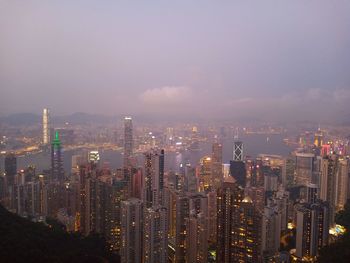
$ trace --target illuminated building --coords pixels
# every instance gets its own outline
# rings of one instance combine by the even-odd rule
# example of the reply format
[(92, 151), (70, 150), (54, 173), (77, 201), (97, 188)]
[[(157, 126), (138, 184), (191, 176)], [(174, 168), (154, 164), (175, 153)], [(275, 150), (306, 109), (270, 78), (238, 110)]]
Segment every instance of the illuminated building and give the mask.
[(96, 165), (99, 162), (100, 158), (99, 152), (97, 151), (90, 151), (88, 155), (88, 161), (91, 162), (95, 163)]
[(319, 127), (318, 130), (315, 134), (314, 137), (314, 144), (315, 146), (320, 148), (321, 146), (322, 148), (323, 142), (323, 135)]
[(43, 135), (43, 145), (49, 145), (50, 141), (50, 133), (49, 116), (49, 110), (46, 108), (44, 108), (43, 111), (42, 121)]
[(214, 184), (214, 183), (212, 180), (212, 159), (210, 156), (206, 156), (200, 159), (200, 187), (201, 191), (207, 191), (213, 188)]
[(176, 223), (175, 246), (175, 262), (185, 262), (186, 258), (187, 250), (186, 245), (187, 231), (186, 224), (188, 217), (189, 219), (190, 203), (190, 198), (187, 196), (181, 194), (176, 196)]
[(59, 134), (58, 131), (56, 131), (54, 140), (52, 141), (51, 154), (51, 171), (52, 175), (51, 179), (53, 180), (64, 181), (63, 158), (62, 153), (62, 151), (61, 142), (59, 138)]
[(212, 150), (211, 177), (211, 181), (212, 187), (213, 189), (217, 189), (221, 184), (223, 179), (222, 166), (222, 144), (215, 142), (212, 146)]
[(324, 201), (328, 202), (329, 208), (329, 222), (330, 226), (333, 226), (335, 217), (336, 194), (336, 182), (338, 170), (339, 163), (338, 156), (334, 154), (323, 157), (321, 161), (321, 174), (319, 187), (320, 189), (320, 193), (319, 198)]
[(218, 189), (217, 194), (217, 262), (229, 263), (230, 262), (261, 262), (261, 215), (256, 209), (250, 197), (246, 196), (244, 199), (243, 189), (233, 182), (224, 182), (221, 188)]
[(132, 198), (121, 202), (121, 243), (122, 245), (120, 254), (122, 263), (138, 263), (142, 262), (142, 254), (143, 250), (142, 248), (143, 230), (143, 205), (141, 200), (134, 198)]
[(144, 173), (144, 197), (145, 207), (147, 208), (158, 205), (163, 203), (162, 201), (162, 197), (164, 185), (164, 150), (157, 151), (153, 150), (145, 153)]
[(243, 144), (242, 142), (235, 139), (233, 149), (233, 161), (243, 161), (244, 159)]
[(144, 229), (143, 255), (144, 263), (168, 263), (168, 220), (167, 209), (164, 207), (157, 206), (159, 207), (154, 207), (145, 209), (144, 214)]
[(327, 203), (320, 201), (313, 204), (301, 204), (297, 206), (296, 211), (297, 220), (296, 239), (296, 256), (301, 259), (312, 261), (318, 254), (319, 250), (324, 246), (328, 245), (329, 229), (328, 212), (328, 208)]
[(124, 168), (129, 168), (127, 167), (131, 166), (131, 159), (133, 155), (133, 131), (132, 118), (130, 117), (125, 117), (124, 120), (124, 164)]

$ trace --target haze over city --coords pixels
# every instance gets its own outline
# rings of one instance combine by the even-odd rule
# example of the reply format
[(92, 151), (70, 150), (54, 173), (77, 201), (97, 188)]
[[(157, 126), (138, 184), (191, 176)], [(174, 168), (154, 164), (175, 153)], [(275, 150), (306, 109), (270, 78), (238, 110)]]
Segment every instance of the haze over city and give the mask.
[(349, 71), (350, 65), (350, 2), (345, 1), (169, 1), (134, 2), (130, 1), (1, 1), (0, 6), (0, 83), (1, 89), (0, 116), (25, 112), (40, 114), (42, 107), (49, 107), (56, 116), (79, 112), (109, 115), (128, 114), (160, 118), (183, 117), (221, 119), (229, 114), (231, 118), (254, 118), (271, 120), (349, 121), (350, 77)]
[(199, 0), (150, 1), (56, 0), (5, 0), (0, 2), (0, 262), (32, 263), (327, 263), (349, 263), (350, 251), (350, 1), (300, 0), (287, 1)]

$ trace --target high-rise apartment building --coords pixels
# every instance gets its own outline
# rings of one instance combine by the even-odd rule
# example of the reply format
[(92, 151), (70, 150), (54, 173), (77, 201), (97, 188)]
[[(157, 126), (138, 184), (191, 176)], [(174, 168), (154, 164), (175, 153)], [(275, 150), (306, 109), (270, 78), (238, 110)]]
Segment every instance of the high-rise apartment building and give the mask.
[(7, 186), (9, 187), (14, 186), (15, 182), (15, 177), (17, 173), (17, 161), (16, 156), (12, 153), (8, 153), (10, 154), (7, 154), (4, 161), (5, 169), (5, 177), (7, 182)]
[(328, 244), (329, 229), (328, 212), (328, 205), (324, 202), (320, 201), (313, 204), (301, 204), (296, 207), (296, 223), (297, 227), (296, 234), (296, 255), (299, 259), (308, 260), (314, 260), (318, 253), (320, 249), (324, 246)]
[(122, 246), (121, 249), (121, 263), (138, 263), (142, 262), (143, 232), (143, 205), (141, 200), (134, 198), (132, 198), (121, 202), (121, 241)]
[(143, 263), (168, 263), (168, 213), (165, 207), (157, 206), (159, 207), (153, 206), (155, 207), (145, 209), (144, 214), (144, 228), (143, 233), (144, 239), (143, 244)]
[(250, 197), (248, 196), (244, 197), (243, 189), (233, 182), (224, 182), (221, 188), (218, 189), (217, 194), (217, 262), (261, 262), (261, 216), (255, 207)]
[(144, 154), (145, 159), (144, 164), (144, 185), (143, 183), (144, 189), (144, 197), (145, 207), (147, 208), (161, 204), (162, 204), (162, 199), (164, 184), (164, 150), (156, 151), (157, 150), (152, 150)]

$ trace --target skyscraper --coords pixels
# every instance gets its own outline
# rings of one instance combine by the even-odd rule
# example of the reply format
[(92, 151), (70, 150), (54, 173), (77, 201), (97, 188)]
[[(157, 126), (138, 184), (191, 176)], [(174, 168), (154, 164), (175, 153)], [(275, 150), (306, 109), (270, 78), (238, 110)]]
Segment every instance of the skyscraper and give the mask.
[(63, 161), (62, 150), (61, 142), (59, 138), (59, 134), (58, 131), (56, 131), (54, 140), (52, 141), (51, 154), (51, 171), (52, 175), (51, 179), (54, 180), (63, 181), (64, 179)]
[(236, 262), (261, 262), (261, 218), (260, 214), (256, 209), (250, 197), (247, 196), (243, 199), (243, 189), (233, 182), (224, 182), (221, 188), (218, 189), (217, 194), (217, 262), (227, 263)]
[(121, 249), (121, 263), (137, 263), (142, 262), (142, 241), (143, 233), (142, 229), (143, 223), (143, 205), (141, 200), (134, 198), (132, 198), (121, 202), (121, 241), (122, 246)]
[(149, 208), (149, 207), (158, 205), (163, 203), (162, 199), (164, 184), (164, 150), (156, 151), (155, 149), (145, 153), (144, 172), (144, 195), (145, 207)]
[(131, 158), (133, 154), (133, 131), (132, 118), (130, 117), (125, 117), (124, 120), (124, 168), (126, 168), (130, 166), (131, 164)]
[(233, 161), (242, 161), (244, 160), (243, 143), (244, 142), (237, 140), (234, 141), (233, 152)]
[(5, 165), (5, 173), (7, 184), (9, 187), (13, 186), (15, 182), (15, 177), (17, 173), (17, 161), (16, 156), (12, 153), (10, 153), (6, 155), (4, 163)]
[(303, 186), (307, 186), (308, 183), (314, 183), (312, 179), (313, 177), (313, 173), (315, 170), (314, 162), (315, 160), (315, 155), (312, 153), (297, 153), (296, 156), (296, 184), (299, 185)]
[(159, 207), (154, 207), (145, 209), (144, 218), (144, 244), (143, 251), (144, 263), (168, 263), (168, 222), (167, 209), (164, 207), (157, 206)]
[(320, 248), (328, 244), (329, 229), (328, 212), (328, 208), (326, 203), (320, 201), (313, 204), (301, 204), (297, 206), (296, 211), (297, 219), (296, 242), (296, 256), (301, 259), (311, 260), (315, 258), (318, 254)]
[(43, 139), (42, 141), (43, 145), (48, 145), (50, 142), (50, 133), (49, 116), (49, 109), (45, 108), (43, 110), (42, 122), (43, 134)]

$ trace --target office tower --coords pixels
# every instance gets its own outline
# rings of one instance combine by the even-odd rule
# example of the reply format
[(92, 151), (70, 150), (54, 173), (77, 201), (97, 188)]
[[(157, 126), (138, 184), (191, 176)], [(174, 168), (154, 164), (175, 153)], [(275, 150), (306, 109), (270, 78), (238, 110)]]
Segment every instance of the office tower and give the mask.
[(262, 169), (264, 176), (264, 187), (265, 191), (271, 191), (269, 192), (276, 191), (277, 191), (278, 187), (278, 178), (280, 177), (281, 173), (281, 172), (280, 168), (273, 168), (269, 166), (263, 166)]
[(43, 111), (42, 121), (43, 135), (43, 145), (49, 145), (50, 143), (50, 133), (49, 114), (49, 110), (46, 108), (44, 108)]
[(195, 211), (191, 211), (189, 218), (186, 219), (186, 227), (187, 231), (186, 242), (186, 262), (201, 263), (207, 263), (208, 254), (208, 239), (207, 218), (204, 213), (196, 213)]
[(141, 200), (134, 198), (132, 198), (121, 202), (121, 235), (122, 245), (120, 254), (122, 263), (138, 263), (142, 262), (142, 250), (143, 244), (142, 240), (143, 236), (143, 205)]
[(268, 200), (267, 206), (265, 206), (263, 214), (262, 225), (262, 249), (264, 257), (268, 258), (273, 257), (277, 255), (280, 247), (281, 230), (282, 218), (282, 214), (277, 205), (273, 200)]
[(199, 166), (200, 172), (199, 170), (200, 176), (200, 190), (203, 191), (208, 191), (212, 189), (214, 189), (214, 183), (212, 180), (212, 159), (210, 156), (206, 156), (202, 158), (201, 157)]
[(186, 247), (186, 242), (187, 232), (186, 223), (189, 216), (189, 212), (190, 201), (189, 197), (182, 194), (178, 194), (176, 198), (176, 222), (175, 245), (175, 262), (186, 262), (186, 256), (187, 252)]
[(7, 182), (7, 186), (10, 187), (14, 186), (15, 182), (15, 177), (17, 173), (17, 160), (15, 155), (11, 153), (10, 153), (8, 154), (7, 154), (4, 161), (5, 169), (5, 177)]
[(328, 244), (329, 229), (328, 212), (328, 208), (325, 202), (320, 201), (313, 204), (301, 204), (296, 207), (297, 224), (296, 235), (296, 256), (300, 259), (306, 260), (310, 260), (314, 259), (318, 255), (319, 249)]
[(198, 186), (196, 174), (195, 168), (193, 167), (188, 163), (187, 163), (184, 168), (184, 191), (187, 192), (192, 193), (196, 193), (198, 190)]
[(124, 168), (126, 168), (130, 166), (131, 164), (131, 159), (133, 155), (133, 131), (132, 118), (130, 117), (125, 117), (124, 120)]
[(343, 157), (339, 159), (339, 168), (337, 172), (336, 183), (336, 188), (335, 193), (336, 191), (336, 210), (338, 211), (344, 209), (344, 207), (346, 203), (348, 198), (349, 188), (349, 160)]
[(246, 162), (246, 172), (247, 184), (249, 183), (250, 186), (255, 187), (264, 187), (264, 174), (262, 170), (263, 166), (263, 164), (261, 158), (256, 158), (258, 159), (248, 159)]
[(164, 150), (156, 151), (152, 150), (144, 154), (145, 159), (144, 164), (144, 197), (145, 207), (148, 208), (152, 206), (156, 206), (162, 203), (162, 194), (164, 186)]
[(175, 140), (174, 135), (174, 128), (170, 127), (166, 128), (166, 136), (165, 140), (167, 145), (173, 145), (175, 141), (174, 138)]
[(99, 160), (100, 160), (100, 156), (98, 151), (90, 151), (88, 155), (88, 161), (90, 162), (94, 162), (92, 163), (98, 164)]
[(322, 148), (323, 142), (323, 136), (322, 132), (320, 128), (318, 128), (318, 130), (314, 135), (314, 144), (315, 146), (320, 148), (321, 146)]
[(245, 163), (242, 161), (238, 161), (232, 160), (234, 161), (230, 161), (230, 174), (242, 188), (246, 186), (246, 174)]
[(315, 169), (314, 165), (315, 155), (311, 153), (297, 153), (296, 156), (296, 173), (295, 180), (297, 185), (305, 186), (309, 183), (314, 183), (314, 181), (312, 180)]
[(230, 164), (222, 164), (222, 168), (223, 180), (227, 179), (230, 175)]
[(295, 173), (296, 169), (295, 168), (296, 159), (291, 156), (288, 156), (286, 160), (286, 184), (287, 186), (291, 186), (295, 184)]
[(51, 172), (52, 176), (51, 179), (53, 180), (64, 181), (64, 180), (63, 159), (61, 142), (59, 138), (59, 134), (58, 131), (56, 131), (54, 140), (52, 141), (51, 154)]
[(144, 226), (143, 257), (143, 263), (168, 263), (168, 221), (167, 208), (159, 206), (158, 207), (154, 207), (145, 209), (144, 216)]
[(245, 187), (246, 185), (246, 169), (244, 161), (243, 148), (243, 144), (242, 142), (238, 140), (238, 136), (236, 133), (233, 146), (233, 160), (230, 161), (230, 174), (236, 181), (240, 186)]
[(335, 217), (336, 194), (336, 177), (338, 172), (339, 166), (338, 156), (334, 154), (323, 157), (321, 163), (321, 174), (319, 187), (320, 189), (320, 193), (319, 198), (324, 201), (328, 202), (329, 208), (329, 222), (330, 226), (333, 226)]
[(243, 143), (242, 141), (238, 141), (235, 137), (233, 149), (233, 161), (242, 161), (244, 160)]
[(231, 182), (224, 182), (221, 188), (218, 189), (217, 194), (217, 262), (261, 262), (261, 215), (256, 209), (250, 197), (247, 196), (243, 199), (243, 189), (236, 184)]
[(271, 169), (275, 171), (279, 171), (277, 175), (278, 175), (277, 180), (278, 178), (278, 184), (283, 184), (281, 185), (286, 186), (287, 181), (286, 174), (286, 159), (279, 155), (265, 154), (259, 154), (258, 157), (262, 162), (263, 166), (267, 166), (271, 168)]
[(213, 189), (217, 189), (221, 184), (223, 180), (222, 165), (222, 144), (215, 142), (212, 146), (212, 161), (211, 166), (212, 164), (211, 171), (211, 179), (213, 186), (212, 184)]

